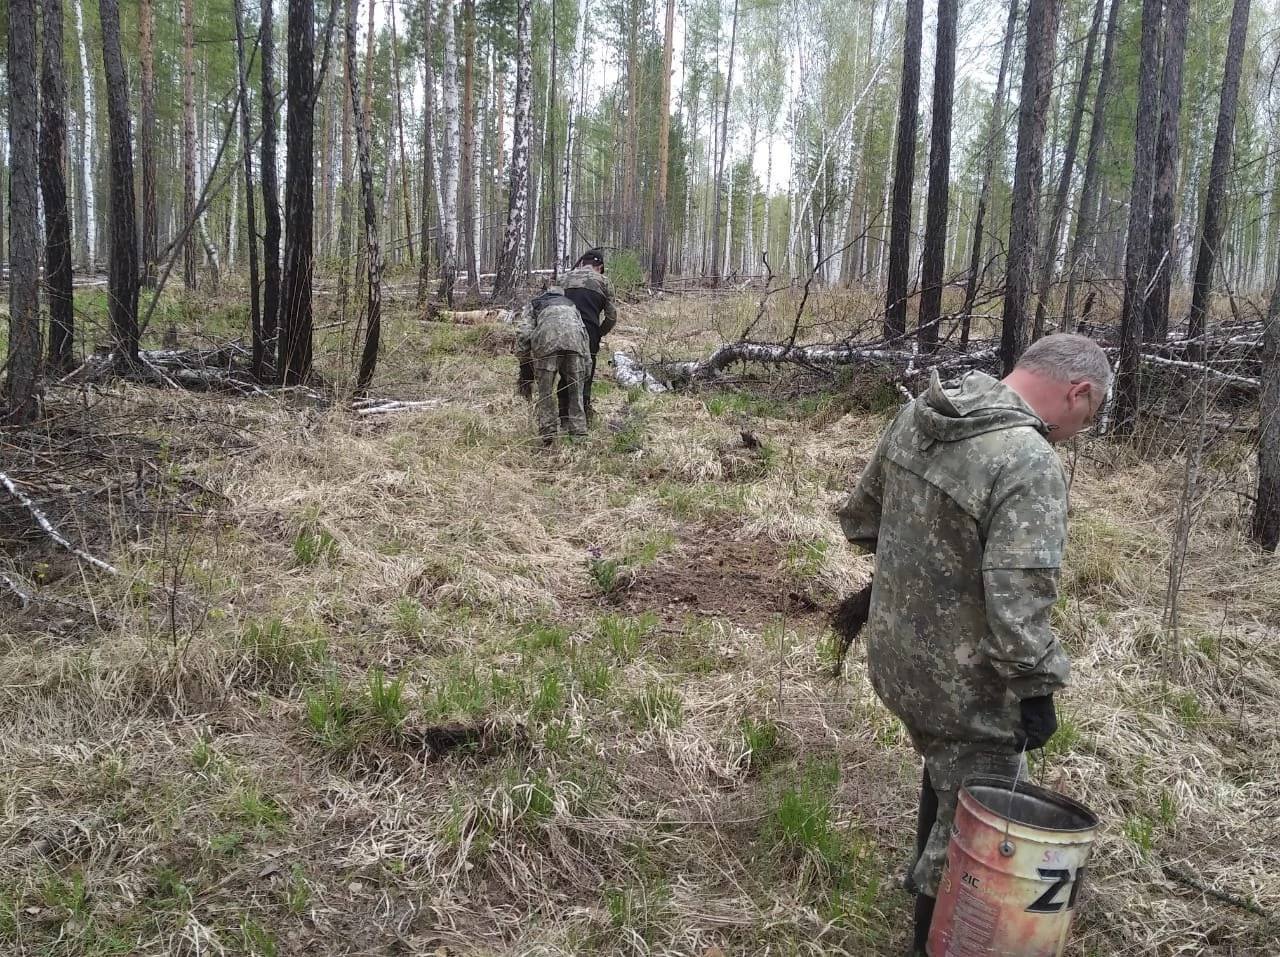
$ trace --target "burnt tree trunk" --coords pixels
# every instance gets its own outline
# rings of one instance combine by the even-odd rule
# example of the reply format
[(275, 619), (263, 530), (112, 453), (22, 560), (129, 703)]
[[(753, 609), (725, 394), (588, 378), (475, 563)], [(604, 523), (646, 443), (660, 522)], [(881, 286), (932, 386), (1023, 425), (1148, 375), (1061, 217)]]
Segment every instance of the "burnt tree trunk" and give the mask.
[(139, 268), (134, 198), (134, 183), (127, 79), (120, 46), (118, 0), (99, 0), (108, 106), (110, 165), (110, 226), (108, 294), (110, 323), (117, 365), (130, 370), (137, 365), (139, 344), (138, 309), (139, 287)]
[[(381, 293), (381, 255), (378, 237), (369, 139), (366, 133), (364, 108), (352, 85), (349, 89), (356, 140), (356, 150), (360, 174), (367, 262), (367, 286), (368, 290), (366, 334), (355, 391), (356, 396), (363, 396), (375, 372), (380, 338)], [(345, 46), (348, 72), (353, 76), (356, 70), (355, 59), (356, 25), (354, 18), (348, 16), (345, 20), (346, 38)]]
[(1116, 390), (1115, 429), (1121, 433), (1130, 432), (1135, 428), (1139, 398), (1140, 349), (1139, 342), (1148, 279), (1147, 262), (1150, 237), (1150, 220), (1156, 135), (1157, 77), (1161, 0), (1143, 0), (1135, 148), (1125, 260), (1125, 283), (1121, 322), (1119, 365)]
[[(1188, 335), (1194, 340), (1204, 334), (1215, 260), (1221, 238), (1221, 214), (1230, 162), (1241, 72), (1250, 8), (1250, 0), (1234, 0), (1216, 130), (1193, 283)], [(1198, 346), (1193, 348), (1197, 355), (1201, 351)]]
[(990, 139), (986, 145), (982, 176), (974, 219), (973, 234), (970, 252), (970, 260), (962, 309), (960, 349), (966, 349), (969, 341), (973, 306), (976, 298), (979, 279), (983, 271), (982, 259), (985, 219), (993, 183), (996, 159), (1001, 151), (997, 146), (1004, 142), (1003, 128), (1007, 70), (1011, 58), (1020, 0), (1011, 0), (1009, 10), (991, 116)]
[(1026, 310), (1032, 287), (1033, 260), (1038, 242), (1038, 210), (1043, 171), (1043, 145), (1047, 112), (1052, 89), (1052, 77), (1057, 19), (1056, 0), (1030, 0), (1027, 18), (1027, 36), (1019, 113), (1018, 135), (1012, 201), (1007, 273), (1001, 341), (1001, 360), (1004, 373), (1009, 374), (1028, 344)]
[(932, 353), (938, 341), (945, 266), (949, 194), (950, 150), (958, 10), (958, 0), (938, 0), (938, 12), (931, 137), (930, 141), (927, 208), (922, 264), (921, 295), (918, 325), (918, 343), (921, 352)]
[(241, 143), (245, 185), (249, 272), (250, 316), (253, 374), (260, 379), (265, 376), (266, 358), (260, 303), (258, 245), (252, 164), (249, 90), (244, 50), (244, 30), (241, 0), (233, 0), (233, 13), (235, 21)]
[(287, 108), (285, 198), (285, 237), (280, 306), (278, 378), (283, 385), (299, 385), (306, 381), (311, 372), (313, 331), (311, 285), (314, 261), (313, 242), (314, 185), (313, 181), (314, 91), (314, 0), (289, 0), (286, 104)]
[(1164, 341), (1168, 331), (1171, 279), (1174, 266), (1174, 252), (1172, 246), (1175, 211), (1176, 173), (1178, 160), (1179, 128), (1183, 82), (1182, 74), (1186, 40), (1189, 0), (1166, 0), (1166, 15), (1159, 133), (1157, 142), (1147, 271), (1151, 288), (1143, 307), (1143, 340)]
[(906, 329), (910, 255), (911, 202), (914, 178), (923, 12), (923, 0), (906, 0), (903, 61), (891, 206), (888, 277), (884, 331), (885, 338), (896, 338), (905, 335)]
[(1066, 270), (1067, 284), (1061, 329), (1068, 329), (1073, 320), (1077, 273), (1086, 246), (1094, 241), (1094, 225), (1097, 221), (1098, 203), (1096, 195), (1099, 176), (1099, 157), (1104, 134), (1105, 110), (1114, 67), (1118, 15), (1122, 0), (1112, 0), (1108, 18), (1101, 68), (1093, 102), (1089, 142), (1079, 195), (1073, 237), (1070, 245)]
[(1063, 160), (1041, 257), (1033, 339), (1038, 339), (1044, 334), (1048, 301), (1053, 281), (1061, 234), (1078, 148), (1084, 112), (1105, 0), (1097, 0), (1088, 34), (1063, 156)]
[(156, 113), (154, 59), (154, 0), (141, 0), (139, 9), (140, 27), (139, 41), (140, 55), (140, 110), (138, 142), (142, 179), (142, 218), (141, 251), (144, 284), (149, 288), (154, 286), (157, 278), (158, 234), (156, 144)]
[(40, 177), (45, 219), (45, 279), (50, 317), (49, 366), (66, 372), (73, 363), (73, 312), (71, 236), (66, 184), (67, 129), (66, 122), (66, 86), (63, 59), (63, 10), (61, 0), (43, 0), (42, 74), (41, 81)]
[(262, 131), (260, 145), (260, 172), (262, 183), (264, 230), (263, 235), (263, 269), (262, 332), (264, 343), (264, 362), (268, 365), (276, 361), (278, 352), (279, 306), (281, 295), (280, 247), (282, 230), (280, 210), (276, 151), (277, 131), (277, 114), (274, 72), (274, 45), (273, 0), (262, 0), (259, 40), (261, 64)]
[(12, 155), (9, 184), (9, 263), (10, 269), (8, 383), (10, 421), (24, 423), (32, 421), (39, 415), (39, 389), (42, 352), (38, 294), (39, 273), (37, 225), (38, 219), (38, 140), (36, 58), (36, 0), (10, 0), (7, 56), (9, 135)]
[[(182, 72), (183, 106), (183, 214), (185, 222), (190, 223), (194, 221), (196, 201), (196, 159), (194, 33), (194, 0), (182, 0), (183, 38), (183, 68)], [(184, 263), (184, 286), (189, 292), (197, 288), (197, 230), (190, 229), (183, 249)]]
[[(1260, 426), (1258, 453), (1258, 480), (1256, 500), (1251, 529), (1253, 539), (1264, 549), (1274, 552), (1280, 544), (1280, 277), (1278, 275), (1266, 318), (1262, 367), (1262, 387), (1259, 412)], [(1280, 242), (1280, 232), (1273, 241)]]

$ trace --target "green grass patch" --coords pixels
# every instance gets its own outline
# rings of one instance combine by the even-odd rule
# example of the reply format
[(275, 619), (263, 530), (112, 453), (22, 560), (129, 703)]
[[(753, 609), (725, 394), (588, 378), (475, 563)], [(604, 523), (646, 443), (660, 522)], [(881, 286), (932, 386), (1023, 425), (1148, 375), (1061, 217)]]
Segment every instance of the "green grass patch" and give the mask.
[(629, 710), (638, 726), (659, 729), (671, 729), (679, 727), (683, 722), (683, 700), (678, 690), (669, 685), (658, 682), (649, 682), (642, 691), (632, 697), (629, 703)]

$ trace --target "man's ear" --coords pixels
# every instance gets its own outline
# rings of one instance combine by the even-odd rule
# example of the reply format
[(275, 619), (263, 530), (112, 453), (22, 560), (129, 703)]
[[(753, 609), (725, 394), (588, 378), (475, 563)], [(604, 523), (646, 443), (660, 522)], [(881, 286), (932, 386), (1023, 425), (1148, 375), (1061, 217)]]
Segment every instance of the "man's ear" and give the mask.
[(1093, 385), (1087, 381), (1071, 382), (1067, 396), (1070, 401), (1084, 401), (1087, 403), (1092, 400)]

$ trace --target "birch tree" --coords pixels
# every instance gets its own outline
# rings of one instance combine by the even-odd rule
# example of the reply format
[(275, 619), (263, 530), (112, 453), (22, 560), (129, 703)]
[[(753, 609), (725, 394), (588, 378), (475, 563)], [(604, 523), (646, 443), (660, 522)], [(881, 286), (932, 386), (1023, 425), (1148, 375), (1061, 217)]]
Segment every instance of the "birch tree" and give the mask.
[(440, 173), (441, 233), (441, 253), (439, 298), (452, 308), (457, 274), (458, 212), (460, 170), (459, 141), (459, 100), (457, 55), (453, 0), (442, 0), (440, 16), (444, 51), (444, 75), (442, 79), (443, 116), (442, 145), (443, 160)]
[(728, 136), (728, 119), (730, 100), (733, 84), (733, 68), (736, 46), (739, 15), (739, 0), (734, 0), (723, 103), (720, 120), (719, 148), (716, 163), (714, 194), (713, 245), (712, 260), (712, 277), (713, 285), (718, 285), (721, 276), (724, 241), (722, 231), (722, 195), (724, 191), (724, 173)]
[(261, 0), (261, 17), (259, 39), (261, 62), (261, 103), (262, 127), (260, 149), (264, 224), (263, 245), (263, 263), (264, 275), (262, 313), (262, 332), (264, 343), (264, 361), (268, 364), (278, 359), (279, 306), (282, 292), (281, 283), (280, 249), (282, 232), (276, 155), (277, 121), (274, 57), (274, 25), (273, 8), (275, 0)]
[(504, 242), (496, 271), (494, 297), (498, 300), (512, 296), (518, 278), (524, 272), (525, 224), (528, 208), (530, 171), (529, 166), (530, 144), (532, 131), (531, 102), (532, 57), (531, 45), (532, 0), (517, 0), (517, 77), (513, 124), (513, 141), (508, 200), (508, 213)]
[(266, 355), (261, 316), (259, 286), (259, 269), (251, 142), (251, 129), (248, 76), (245, 59), (244, 27), (241, 0), (232, 0), (236, 37), (237, 83), (239, 91), (238, 108), (240, 124), (242, 159), (246, 201), (245, 207), (248, 236), (250, 315), (253, 373), (260, 379), (264, 377)]
[[(367, 135), (363, 108), (352, 85), (349, 92), (353, 116), (362, 195), (367, 265), (367, 300), (366, 333), (355, 391), (357, 396), (364, 395), (375, 371), (379, 347), (381, 307), (381, 254), (378, 237), (375, 209), (375, 200), (369, 143)], [(355, 73), (356, 22), (349, 16), (345, 20), (347, 70), (350, 75)]]
[(80, 64), (83, 113), (78, 122), (80, 183), (77, 192), (78, 222), (82, 268), (87, 272), (93, 272), (97, 261), (97, 207), (93, 184), (98, 165), (98, 148), (96, 136), (96, 114), (93, 72), (86, 48), (82, 0), (72, 0)]

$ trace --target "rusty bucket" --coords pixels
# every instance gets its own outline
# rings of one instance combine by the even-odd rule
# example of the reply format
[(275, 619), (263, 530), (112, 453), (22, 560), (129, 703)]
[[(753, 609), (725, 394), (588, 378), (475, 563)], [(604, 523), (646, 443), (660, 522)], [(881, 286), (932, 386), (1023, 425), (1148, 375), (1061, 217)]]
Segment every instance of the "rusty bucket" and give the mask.
[(928, 957), (1059, 957), (1063, 951), (1099, 821), (1096, 815), (1084, 806), (1064, 796), (1026, 782), (998, 777), (971, 777), (961, 789), (928, 943)]

